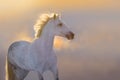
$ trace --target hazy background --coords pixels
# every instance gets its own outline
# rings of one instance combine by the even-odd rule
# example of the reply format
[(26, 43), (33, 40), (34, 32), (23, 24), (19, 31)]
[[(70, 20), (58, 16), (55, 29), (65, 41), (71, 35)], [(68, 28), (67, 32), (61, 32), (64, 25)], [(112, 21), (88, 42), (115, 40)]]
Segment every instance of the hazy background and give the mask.
[[(75, 34), (75, 38), (73, 41), (69, 41), (65, 39), (61, 38), (56, 38), (55, 43), (55, 49), (58, 60), (59, 70), (60, 80), (119, 80), (120, 78), (120, 30), (120, 1), (118, 0), (0, 0), (0, 80), (4, 80), (5, 74), (5, 69), (4, 71), (5, 63), (5, 55), (7, 54), (7, 50), (10, 44), (16, 40), (26, 40), (31, 41), (34, 37), (33, 25), (34, 25), (39, 15), (43, 13), (47, 13), (54, 12), (58, 13), (62, 15), (62, 19), (68, 24), (71, 29), (76, 35)], [(37, 76), (35, 72), (31, 72), (27, 77), (25, 80), (38, 80)], [(45, 80), (49, 80), (51, 79), (47, 79)]]

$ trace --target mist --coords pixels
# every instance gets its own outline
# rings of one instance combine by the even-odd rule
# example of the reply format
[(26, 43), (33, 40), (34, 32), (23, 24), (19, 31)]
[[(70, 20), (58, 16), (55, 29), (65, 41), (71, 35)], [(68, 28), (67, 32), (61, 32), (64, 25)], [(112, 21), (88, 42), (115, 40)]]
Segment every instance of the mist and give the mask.
[[(120, 27), (120, 20), (119, 11), (111, 11), (107, 10), (109, 11), (98, 11), (100, 12), (94, 11), (77, 11), (75, 12), (71, 11), (67, 11), (62, 13), (62, 19), (68, 24), (70, 28), (75, 34), (75, 38), (73, 41), (69, 41), (66, 39), (61, 38), (57, 38), (55, 44), (54, 49), (58, 58), (58, 64), (60, 80), (119, 80), (120, 78), (120, 48), (119, 50), (120, 44), (120, 31), (119, 33)], [(0, 80), (4, 80), (5, 76), (5, 57), (7, 53), (7, 50), (9, 46), (12, 42), (20, 40), (24, 40), (31, 41), (34, 37), (33, 25), (34, 25), (38, 17), (38, 12), (41, 13), (43, 11), (37, 12), (31, 12), (25, 13), (29, 15), (22, 15), (20, 19), (20, 17), (10, 19), (6, 21), (7, 20), (2, 21), (0, 24), (0, 37), (1, 35), (0, 44)], [(37, 74), (35, 72), (31, 72), (25, 79), (26, 80), (38, 80)], [(49, 75), (46, 77), (50, 77)], [(45, 79), (48, 80), (50, 79)]]

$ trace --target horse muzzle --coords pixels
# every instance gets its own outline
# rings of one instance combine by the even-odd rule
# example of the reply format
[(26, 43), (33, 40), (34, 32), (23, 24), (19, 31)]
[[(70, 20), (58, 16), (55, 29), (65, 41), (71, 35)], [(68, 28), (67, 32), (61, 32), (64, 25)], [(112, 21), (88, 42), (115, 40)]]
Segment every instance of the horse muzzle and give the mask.
[(74, 38), (74, 33), (70, 31), (71, 32), (69, 32), (64, 36), (69, 40), (75, 39)]

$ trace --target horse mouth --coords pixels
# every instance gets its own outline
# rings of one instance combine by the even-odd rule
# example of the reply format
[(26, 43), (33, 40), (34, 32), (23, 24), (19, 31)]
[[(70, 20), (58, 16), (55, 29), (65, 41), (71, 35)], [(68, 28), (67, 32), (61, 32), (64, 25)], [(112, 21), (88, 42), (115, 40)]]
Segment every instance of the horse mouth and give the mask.
[(69, 40), (75, 39), (74, 38), (74, 33), (73, 32), (70, 32), (64, 36)]

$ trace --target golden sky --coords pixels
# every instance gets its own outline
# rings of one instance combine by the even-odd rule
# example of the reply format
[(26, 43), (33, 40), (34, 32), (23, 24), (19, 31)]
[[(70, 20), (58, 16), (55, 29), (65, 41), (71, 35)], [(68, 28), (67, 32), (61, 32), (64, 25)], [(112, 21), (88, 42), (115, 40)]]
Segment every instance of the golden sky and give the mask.
[[(116, 10), (120, 8), (120, 1), (118, 0), (0, 0), (0, 22), (8, 20), (8, 21), (12, 21), (15, 22), (12, 20), (16, 20), (13, 18), (18, 18), (19, 20), (19, 17), (21, 21), (24, 20), (24, 17), (29, 16), (32, 12), (33, 14), (31, 15), (33, 16), (35, 15), (36, 17), (36, 14), (34, 14), (34, 11), (38, 11), (38, 12), (42, 10), (44, 11), (48, 10), (49, 11), (54, 11), (58, 10), (59, 11), (60, 9), (60, 13), (62, 11), (67, 11), (71, 10), (70, 11), (75, 13), (80, 11), (81, 10), (89, 10), (87, 11), (92, 10), (92, 11), (95, 10), (102, 10), (100, 9), (104, 10), (105, 9), (110, 10), (108, 9), (112, 10), (116, 9)], [(60, 43), (54, 42), (56, 43), (56, 47), (61, 47), (61, 45), (64, 45), (64, 47), (67, 47), (69, 43), (70, 42), (64, 42), (64, 39), (62, 42), (62, 39), (58, 38), (55, 39)], [(20, 33), (18, 37), (16, 38), (19, 39), (24, 35), (23, 39), (26, 39), (31, 40), (31, 39), (26, 37), (27, 35), (27, 33), (23, 33), (25, 32), (21, 33)], [(95, 43), (95, 40), (97, 39), (93, 38), (95, 39), (90, 41), (94, 42), (91, 44)], [(77, 11), (74, 11), (75, 10)]]
[(0, 19), (10, 18), (14, 16), (15, 17), (19, 17), (23, 15), (31, 10), (38, 10), (38, 11), (43, 9), (46, 10), (53, 11), (58, 10), (62, 11), (67, 10), (84, 10), (89, 9), (87, 10), (96, 9), (96, 10), (103, 9), (119, 9), (120, 7), (120, 1), (118, 0), (0, 0)]

